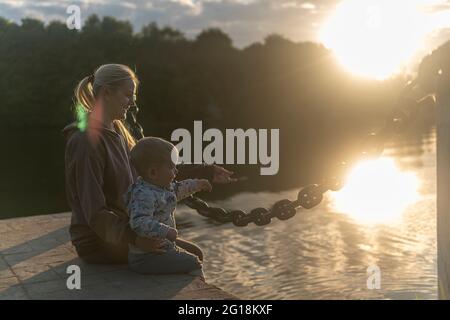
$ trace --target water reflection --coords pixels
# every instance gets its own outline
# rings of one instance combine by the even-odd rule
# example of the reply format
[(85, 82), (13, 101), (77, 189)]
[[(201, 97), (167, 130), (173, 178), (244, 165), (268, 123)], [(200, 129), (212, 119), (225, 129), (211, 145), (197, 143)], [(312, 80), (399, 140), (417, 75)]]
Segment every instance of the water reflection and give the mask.
[(333, 208), (340, 212), (344, 212), (359, 222), (371, 224), (398, 222), (408, 205), (413, 204), (419, 200), (418, 191), (419, 181), (413, 172), (402, 172), (396, 165), (393, 158), (382, 157), (378, 159), (363, 161), (357, 164), (348, 177), (342, 190), (331, 194), (334, 199)]
[[(205, 270), (208, 281), (243, 298), (276, 299), (437, 299), (435, 181), (435, 132), (433, 131), (414, 144), (410, 141), (400, 141), (390, 145), (384, 155), (393, 159), (398, 169), (393, 171), (394, 176), (413, 169), (416, 179), (421, 182), (417, 187), (418, 196), (413, 204), (404, 208), (400, 223), (367, 224), (356, 221), (352, 216), (333, 209), (334, 197), (327, 193), (321, 205), (311, 210), (299, 210), (296, 216), (288, 221), (276, 221), (265, 227), (250, 226), (245, 228), (238, 228), (228, 224), (222, 225), (203, 218), (183, 207), (178, 208), (178, 220), (182, 227), (180, 235), (196, 242), (205, 250)], [(263, 192), (241, 193), (224, 201), (212, 203), (223, 207), (248, 209), (258, 206), (267, 206), (282, 198), (295, 199), (298, 188), (279, 192)], [(381, 270), (381, 290), (369, 290), (366, 285), (367, 278), (366, 271), (369, 265), (378, 265)], [(401, 191), (396, 189), (390, 192), (397, 194)], [(412, 149), (411, 153), (404, 152), (406, 148)], [(400, 210), (398, 205), (394, 204), (395, 210)], [(379, 201), (380, 196), (373, 195)]]

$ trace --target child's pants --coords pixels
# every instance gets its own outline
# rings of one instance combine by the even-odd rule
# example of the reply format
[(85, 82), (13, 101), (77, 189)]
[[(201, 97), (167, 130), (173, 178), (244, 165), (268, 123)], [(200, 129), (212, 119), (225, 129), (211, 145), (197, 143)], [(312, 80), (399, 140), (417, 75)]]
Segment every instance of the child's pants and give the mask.
[(136, 253), (130, 250), (128, 258), (130, 268), (137, 273), (148, 274), (164, 274), (185, 273), (189, 273), (195, 275), (203, 276), (202, 269), (202, 263), (197, 256), (172, 243), (163, 248), (167, 251), (164, 253)]

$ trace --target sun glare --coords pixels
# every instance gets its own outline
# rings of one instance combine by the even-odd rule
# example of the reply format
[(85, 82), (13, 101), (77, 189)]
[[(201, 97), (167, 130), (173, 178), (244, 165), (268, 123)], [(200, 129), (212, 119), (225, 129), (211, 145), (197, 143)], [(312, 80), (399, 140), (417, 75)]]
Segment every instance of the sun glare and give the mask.
[(332, 204), (334, 210), (347, 214), (356, 221), (367, 224), (386, 224), (400, 222), (406, 207), (418, 201), (419, 197), (418, 190), (419, 183), (417, 178), (414, 174), (400, 171), (396, 166), (393, 159), (384, 157), (376, 160), (365, 161), (356, 166), (348, 178), (344, 188), (338, 192), (333, 192), (331, 195), (333, 199)]
[(410, 62), (416, 52), (424, 45), (425, 37), (433, 28), (437, 28), (436, 20), (432, 24), (424, 6), (439, 2), (435, 0), (347, 0), (338, 5), (336, 10), (324, 23), (319, 36), (322, 43), (329, 48), (333, 50), (339, 61), (351, 72), (360, 76), (383, 79), (404, 69)]

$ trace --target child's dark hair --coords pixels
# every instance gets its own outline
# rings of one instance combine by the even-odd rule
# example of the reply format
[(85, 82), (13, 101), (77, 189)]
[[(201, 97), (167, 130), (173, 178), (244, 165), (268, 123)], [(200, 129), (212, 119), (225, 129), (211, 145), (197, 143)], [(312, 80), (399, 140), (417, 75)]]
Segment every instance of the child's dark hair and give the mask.
[(140, 139), (132, 149), (130, 153), (130, 159), (131, 163), (134, 167), (139, 175), (143, 177), (146, 177), (148, 173), (148, 169), (152, 166), (157, 166), (168, 163), (173, 163), (172, 158), (172, 151), (177, 152), (176, 147), (170, 142), (160, 138), (156, 137), (146, 137), (141, 139)]

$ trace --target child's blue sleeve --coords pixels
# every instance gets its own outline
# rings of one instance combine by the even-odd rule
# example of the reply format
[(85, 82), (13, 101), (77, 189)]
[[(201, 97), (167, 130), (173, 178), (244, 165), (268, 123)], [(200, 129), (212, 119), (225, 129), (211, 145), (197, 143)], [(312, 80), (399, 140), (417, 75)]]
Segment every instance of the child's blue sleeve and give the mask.
[(187, 179), (185, 180), (173, 183), (173, 188), (176, 195), (177, 201), (180, 201), (185, 198), (199, 191), (201, 191), (201, 187), (200, 180), (196, 179)]
[(156, 199), (154, 194), (138, 188), (134, 190), (130, 190), (127, 195), (127, 206), (130, 219), (130, 227), (135, 231), (138, 236), (147, 237), (155, 237), (166, 238), (168, 231), (171, 227), (158, 221), (154, 215), (156, 209), (155, 207)]

